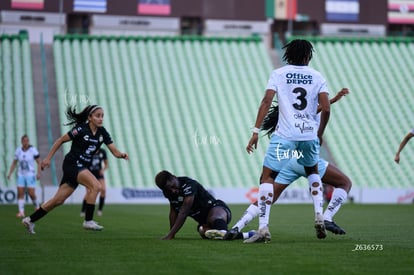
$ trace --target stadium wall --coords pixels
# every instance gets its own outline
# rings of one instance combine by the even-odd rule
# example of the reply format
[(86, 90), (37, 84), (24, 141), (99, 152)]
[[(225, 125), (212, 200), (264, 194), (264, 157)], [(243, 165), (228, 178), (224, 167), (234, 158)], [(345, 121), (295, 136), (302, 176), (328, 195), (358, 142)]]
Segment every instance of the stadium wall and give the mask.
[[(377, 188), (357, 187), (352, 189), (349, 195), (348, 203), (375, 204), (407, 204), (414, 203), (414, 188)], [(139, 188), (128, 187), (124, 188), (107, 188), (106, 204), (162, 204), (167, 203), (160, 190), (155, 188)], [(257, 186), (250, 188), (214, 188), (208, 189), (215, 197), (224, 201), (230, 204), (249, 204), (255, 201), (257, 197), (258, 187)], [(279, 198), (277, 204), (311, 204), (312, 200), (307, 188), (295, 187), (293, 186), (286, 189)], [(17, 204), (17, 196), (16, 189), (0, 185), (0, 205), (7, 204)], [(38, 197), (43, 201), (49, 200), (57, 191), (57, 186), (44, 186), (37, 188), (36, 193)], [(85, 194), (85, 187), (79, 186), (71, 196), (67, 199), (66, 204), (81, 204)], [(26, 203), (31, 204), (30, 198), (26, 197)]]

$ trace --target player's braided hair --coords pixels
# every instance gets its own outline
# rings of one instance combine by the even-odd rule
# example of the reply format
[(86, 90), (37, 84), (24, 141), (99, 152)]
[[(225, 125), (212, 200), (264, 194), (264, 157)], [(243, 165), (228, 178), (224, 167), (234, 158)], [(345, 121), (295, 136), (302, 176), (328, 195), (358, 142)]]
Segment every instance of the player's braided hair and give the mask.
[(273, 105), (270, 107), (268, 112), (262, 123), (261, 128), (262, 131), (265, 131), (265, 135), (267, 135), (270, 139), (271, 134), (275, 131), (276, 126), (278, 122), (278, 118), (279, 110), (277, 103), (276, 105)]
[(309, 41), (300, 39), (295, 39), (290, 42), (284, 46), (285, 52), (283, 57), (283, 61), (284, 61), (291, 65), (307, 65), (307, 64), (312, 58), (313, 50), (314, 52), (313, 46)]
[(66, 111), (66, 116), (68, 120), (68, 121), (65, 125), (73, 126), (76, 125), (87, 122), (88, 117), (93, 109), (97, 109), (98, 105), (87, 105), (81, 112), (77, 113), (76, 111), (76, 107), (74, 106), (68, 106), (67, 110)]

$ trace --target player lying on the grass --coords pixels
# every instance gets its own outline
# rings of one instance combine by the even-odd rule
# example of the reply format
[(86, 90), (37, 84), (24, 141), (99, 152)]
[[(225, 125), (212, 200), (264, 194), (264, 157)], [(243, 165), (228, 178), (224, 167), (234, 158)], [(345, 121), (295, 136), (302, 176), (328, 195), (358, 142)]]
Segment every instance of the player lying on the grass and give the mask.
[[(163, 170), (156, 175), (155, 180), (156, 185), (161, 189), (165, 197), (169, 200), (170, 206), (169, 218), (170, 224), (170, 230), (167, 235), (162, 238), (164, 240), (172, 240), (186, 221), (187, 217), (191, 217), (198, 223), (197, 230), (202, 238), (215, 238), (209, 235), (209, 230), (214, 229), (213, 233), (221, 231), (223, 236), (227, 231), (229, 222), (231, 221), (231, 211), (227, 205), (223, 201), (215, 199), (199, 182), (188, 177), (178, 177), (167, 171)], [(243, 238), (243, 234), (235, 234), (234, 238)], [(249, 237), (253, 234), (244, 233), (244, 239)]]

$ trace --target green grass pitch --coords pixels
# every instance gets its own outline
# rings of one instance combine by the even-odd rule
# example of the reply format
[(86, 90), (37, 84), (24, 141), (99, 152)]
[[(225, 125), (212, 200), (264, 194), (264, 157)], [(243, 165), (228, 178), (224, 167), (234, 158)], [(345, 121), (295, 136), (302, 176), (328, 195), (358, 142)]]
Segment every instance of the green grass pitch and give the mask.
[[(369, 205), (345, 204), (337, 215), (336, 222), (346, 230), (347, 234), (343, 236), (332, 235), (329, 231), (327, 239), (317, 240), (313, 227), (313, 211), (311, 205), (276, 205), (272, 207), (270, 228), (273, 240), (269, 243), (243, 244), (241, 240), (232, 241), (202, 240), (196, 231), (196, 223), (189, 219), (173, 241), (159, 240), (168, 232), (168, 205), (106, 205), (104, 216), (94, 218), (106, 228), (101, 232), (84, 231), (81, 226), (83, 219), (79, 217), (80, 205), (64, 205), (57, 208), (35, 224), (36, 235), (29, 235), (16, 217), (17, 207), (13, 205), (0, 205), (0, 275), (17, 274), (200, 274), (410, 274), (414, 274), (414, 205)], [(248, 205), (229, 205), (233, 212), (232, 226)], [(255, 229), (258, 224), (256, 219), (245, 229)], [(33, 206), (26, 206), (26, 212), (30, 212)]]

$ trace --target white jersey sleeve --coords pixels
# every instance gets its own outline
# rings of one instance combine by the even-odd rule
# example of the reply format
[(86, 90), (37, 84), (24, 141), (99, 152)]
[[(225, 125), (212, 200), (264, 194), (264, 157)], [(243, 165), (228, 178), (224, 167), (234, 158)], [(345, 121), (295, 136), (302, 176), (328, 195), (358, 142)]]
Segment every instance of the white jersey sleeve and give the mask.
[(320, 93), (329, 93), (326, 81), (322, 75), (317, 71), (307, 66), (299, 66), (288, 65), (273, 71), (269, 79), (266, 89), (268, 89), (276, 91), (279, 108), (279, 119), (275, 133), (285, 139), (299, 141), (316, 139), (319, 126), (319, 120), (317, 117), (318, 97)]

